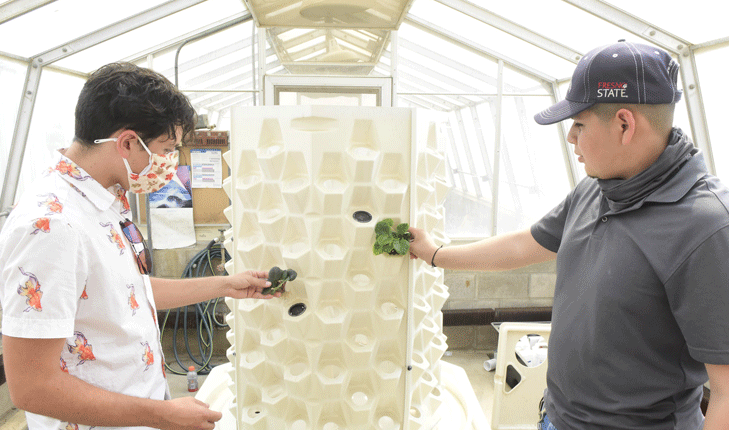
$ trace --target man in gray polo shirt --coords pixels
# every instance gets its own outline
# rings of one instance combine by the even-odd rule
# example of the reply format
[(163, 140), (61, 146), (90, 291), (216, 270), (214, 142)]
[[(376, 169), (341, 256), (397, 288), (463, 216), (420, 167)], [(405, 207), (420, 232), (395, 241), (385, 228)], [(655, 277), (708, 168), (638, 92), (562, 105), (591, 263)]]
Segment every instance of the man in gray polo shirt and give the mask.
[[(588, 176), (556, 207), (528, 230), (496, 236), (467, 245), (438, 248), (427, 232), (413, 227), (412, 259), (417, 257), (440, 268), (469, 270), (506, 270), (556, 258), (557, 273), (549, 350), (549, 363), (545, 396), (546, 415), (540, 423), (542, 429), (573, 430), (608, 429), (729, 429), (729, 351), (729, 189), (707, 171), (702, 154), (679, 128), (672, 127), (674, 105), (682, 96), (677, 87), (678, 65), (665, 51), (649, 46), (622, 41), (587, 52), (576, 68), (565, 100), (534, 116), (538, 124), (552, 124), (571, 117), (574, 121), (567, 136)], [(710, 380), (712, 396), (705, 422), (699, 406), (705, 381)]]

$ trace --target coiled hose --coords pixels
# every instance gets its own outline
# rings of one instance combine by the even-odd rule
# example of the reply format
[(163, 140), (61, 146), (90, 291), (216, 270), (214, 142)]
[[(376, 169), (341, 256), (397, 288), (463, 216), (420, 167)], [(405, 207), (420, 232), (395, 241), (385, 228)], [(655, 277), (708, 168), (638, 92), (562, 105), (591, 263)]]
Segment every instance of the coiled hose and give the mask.
[[(168, 319), (173, 311), (175, 315), (174, 331), (172, 337), (174, 358), (182, 371), (175, 370), (165, 363), (165, 368), (173, 374), (182, 375), (187, 374), (187, 367), (182, 363), (177, 347), (177, 334), (182, 329), (187, 355), (197, 366), (197, 374), (206, 376), (214, 366), (210, 364), (213, 352), (214, 327), (228, 327), (227, 323), (218, 321), (215, 317), (215, 313), (220, 297), (192, 305), (194, 312), (189, 310), (190, 306), (167, 310), (161, 329), (161, 338), (164, 333)], [(223, 255), (225, 263), (232, 258), (219, 240), (213, 240), (190, 260), (183, 271), (182, 278), (216, 276), (219, 272), (213, 264), (214, 259), (223, 262)], [(191, 350), (190, 337), (194, 334), (197, 339), (198, 356)], [(188, 318), (194, 318), (194, 333), (188, 331)], [(180, 320), (182, 316), (182, 327), (180, 327)], [(223, 274), (228, 275), (223, 268)]]

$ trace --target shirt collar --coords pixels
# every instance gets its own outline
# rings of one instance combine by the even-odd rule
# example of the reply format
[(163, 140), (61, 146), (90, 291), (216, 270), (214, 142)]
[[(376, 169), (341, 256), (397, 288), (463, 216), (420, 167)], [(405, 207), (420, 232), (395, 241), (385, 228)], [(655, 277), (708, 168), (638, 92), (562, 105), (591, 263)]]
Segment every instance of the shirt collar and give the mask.
[(56, 165), (50, 169), (54, 171), (71, 185), (78, 192), (96, 206), (99, 210), (104, 211), (108, 210), (117, 200), (121, 201), (122, 206), (122, 210), (128, 206), (124, 189), (117, 184), (110, 187), (108, 189), (104, 187), (84, 170), (60, 152)]
[(684, 164), (680, 170), (666, 183), (666, 186), (660, 188), (645, 200), (649, 202), (669, 203), (676, 202), (689, 192), (697, 182), (708, 174), (703, 154), (700, 149), (695, 149), (690, 160)]

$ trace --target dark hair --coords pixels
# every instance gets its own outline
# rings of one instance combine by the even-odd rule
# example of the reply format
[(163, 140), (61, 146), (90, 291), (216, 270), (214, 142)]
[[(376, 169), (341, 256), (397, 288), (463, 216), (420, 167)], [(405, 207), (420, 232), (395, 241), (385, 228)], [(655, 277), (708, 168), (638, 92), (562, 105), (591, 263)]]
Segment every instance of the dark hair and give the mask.
[(128, 63), (111, 63), (100, 68), (91, 74), (81, 91), (75, 111), (75, 139), (88, 147), (93, 146), (95, 139), (105, 138), (122, 128), (134, 130), (143, 141), (149, 142), (165, 134), (171, 138), (176, 138), (176, 126), (182, 127), (183, 141), (194, 129), (196, 118), (195, 111), (187, 97), (183, 94), (166, 78), (157, 72)]
[(598, 103), (589, 108), (601, 121), (606, 122), (612, 119), (619, 110), (624, 108), (641, 114), (647, 119), (654, 131), (664, 134), (670, 133), (673, 125), (675, 104), (630, 104), (608, 103)]

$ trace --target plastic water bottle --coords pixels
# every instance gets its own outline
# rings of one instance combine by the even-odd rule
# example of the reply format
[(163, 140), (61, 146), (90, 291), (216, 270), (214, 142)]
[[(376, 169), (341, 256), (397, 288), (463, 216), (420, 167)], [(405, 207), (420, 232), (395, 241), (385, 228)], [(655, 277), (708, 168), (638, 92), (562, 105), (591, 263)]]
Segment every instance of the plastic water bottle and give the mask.
[(198, 376), (194, 366), (190, 366), (188, 369), (187, 378), (188, 392), (194, 392), (198, 391), (199, 387), (198, 382)]

